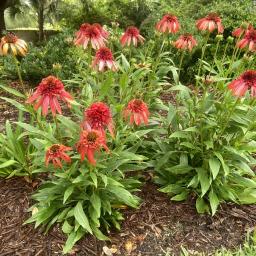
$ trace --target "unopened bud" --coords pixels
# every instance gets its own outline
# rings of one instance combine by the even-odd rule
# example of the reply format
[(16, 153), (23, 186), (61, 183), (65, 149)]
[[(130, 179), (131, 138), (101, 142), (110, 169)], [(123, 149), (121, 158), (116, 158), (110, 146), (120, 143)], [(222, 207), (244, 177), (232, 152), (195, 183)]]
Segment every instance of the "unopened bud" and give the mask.
[(249, 24), (248, 22), (244, 22), (241, 24), (241, 28), (245, 30), (248, 28)]
[(230, 35), (227, 39), (227, 42), (232, 43), (234, 40), (235, 39), (231, 36)]
[(52, 66), (53, 69), (57, 71), (61, 70), (62, 69), (62, 65), (59, 63), (54, 63)]
[(223, 35), (219, 34), (217, 35), (216, 36), (216, 40), (218, 41), (222, 41), (223, 39)]

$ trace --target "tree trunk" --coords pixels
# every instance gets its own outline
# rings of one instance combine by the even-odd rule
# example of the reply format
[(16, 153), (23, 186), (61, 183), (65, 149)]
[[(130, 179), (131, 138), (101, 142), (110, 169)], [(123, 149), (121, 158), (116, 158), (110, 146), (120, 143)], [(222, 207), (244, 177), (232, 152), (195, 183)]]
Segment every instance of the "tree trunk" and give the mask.
[(38, 12), (38, 19), (39, 35), (39, 41), (41, 42), (44, 38), (44, 5), (42, 1), (39, 1)]
[(2, 36), (4, 30), (6, 30), (6, 28), (4, 16), (4, 12), (7, 7), (7, 1), (9, 0), (1, 0), (0, 3), (0, 36)]

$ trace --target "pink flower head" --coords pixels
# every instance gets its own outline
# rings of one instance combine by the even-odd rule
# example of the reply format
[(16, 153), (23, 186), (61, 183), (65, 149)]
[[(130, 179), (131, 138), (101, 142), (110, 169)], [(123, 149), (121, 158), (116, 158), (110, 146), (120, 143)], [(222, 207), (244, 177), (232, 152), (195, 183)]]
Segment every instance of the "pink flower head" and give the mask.
[(241, 97), (244, 96), (247, 90), (249, 90), (251, 91), (251, 95), (252, 97), (256, 97), (256, 71), (254, 70), (249, 70), (247, 71), (246, 71), (236, 79), (231, 82), (228, 86), (228, 88), (233, 92), (231, 93), (235, 96)]
[(52, 162), (55, 168), (62, 168), (62, 165), (61, 160), (65, 161), (65, 162), (69, 163), (71, 162), (71, 158), (64, 152), (72, 150), (72, 148), (59, 144), (54, 144), (46, 151), (45, 160), (45, 165), (48, 166), (50, 162)]
[(124, 46), (127, 44), (129, 47), (131, 43), (136, 47), (137, 47), (138, 42), (143, 43), (145, 39), (140, 34), (140, 30), (133, 26), (131, 26), (127, 28), (125, 32), (122, 36), (120, 40), (120, 41), (123, 47)]
[(206, 31), (213, 32), (216, 28), (218, 32), (219, 33), (223, 33), (224, 29), (224, 28), (221, 22), (221, 18), (215, 13), (210, 13), (205, 17), (198, 20), (197, 19), (196, 26), (197, 28), (202, 31)]
[(196, 40), (194, 38), (191, 34), (183, 34), (185, 35), (181, 35), (175, 43), (174, 41), (174, 46), (179, 49), (187, 50), (192, 51), (193, 47), (195, 47), (197, 44)]
[(130, 124), (131, 124), (135, 123), (138, 127), (141, 123), (148, 124), (148, 120), (150, 113), (149, 113), (147, 105), (142, 100), (138, 99), (132, 99), (128, 104), (128, 105), (124, 111), (124, 117), (126, 120), (129, 116), (130, 118)]
[(241, 49), (247, 47), (248, 45), (249, 51), (253, 52), (256, 51), (256, 30), (254, 29), (249, 29), (251, 30), (247, 30), (247, 32), (245, 34), (244, 38), (239, 41), (236, 46)]
[(102, 36), (106, 39), (109, 37), (109, 32), (102, 27), (99, 23), (94, 23), (92, 26), (96, 27), (100, 32)]
[(94, 102), (90, 107), (86, 109), (84, 113), (84, 117), (83, 128), (86, 129), (92, 129), (100, 131), (104, 136), (105, 134), (105, 130), (107, 127), (109, 131), (113, 138), (114, 136), (114, 126), (112, 117), (111, 112), (108, 106), (102, 102)]
[(80, 136), (80, 139), (76, 146), (78, 151), (81, 156), (81, 161), (83, 161), (86, 155), (88, 159), (88, 160), (92, 165), (96, 165), (96, 161), (94, 157), (95, 152), (99, 151), (101, 147), (102, 149), (103, 147), (106, 151), (110, 151), (109, 150), (106, 144), (105, 138), (106, 137), (102, 135), (100, 131), (92, 129), (92, 130), (83, 130)]
[(117, 66), (114, 60), (113, 55), (110, 49), (106, 47), (103, 47), (98, 50), (97, 49), (96, 55), (92, 63), (92, 67), (95, 68), (98, 66), (98, 70), (101, 71), (101, 72), (106, 70), (107, 69), (111, 69), (109, 70), (115, 71), (117, 70)]
[(99, 29), (98, 25), (91, 25), (87, 23), (83, 23), (85, 24), (82, 24), (79, 30), (76, 34), (76, 38), (74, 42), (76, 46), (77, 45), (82, 45), (86, 50), (87, 46), (90, 41), (93, 49), (98, 49), (101, 47), (105, 46), (106, 38), (104, 37), (101, 29)]
[(37, 109), (41, 106), (43, 115), (46, 116), (48, 113), (48, 108), (50, 107), (53, 116), (57, 115), (56, 114), (56, 110), (59, 114), (62, 114), (61, 108), (58, 101), (59, 99), (66, 102), (70, 108), (70, 102), (73, 98), (72, 97), (69, 93), (65, 91), (63, 83), (57, 78), (54, 76), (49, 76), (45, 78), (39, 83), (39, 84), (36, 90), (32, 95), (32, 96), (27, 99), (26, 103), (31, 103), (35, 102), (34, 107), (35, 110), (39, 110)]
[(237, 37), (241, 37), (241, 36), (246, 34), (248, 30), (254, 29), (253, 28), (252, 24), (248, 23), (246, 23), (242, 24), (239, 28), (237, 28), (232, 32), (232, 36)]
[(176, 33), (180, 29), (180, 25), (178, 20), (177, 17), (171, 14), (167, 14), (162, 17), (162, 19), (156, 24), (156, 28), (159, 32), (166, 33)]

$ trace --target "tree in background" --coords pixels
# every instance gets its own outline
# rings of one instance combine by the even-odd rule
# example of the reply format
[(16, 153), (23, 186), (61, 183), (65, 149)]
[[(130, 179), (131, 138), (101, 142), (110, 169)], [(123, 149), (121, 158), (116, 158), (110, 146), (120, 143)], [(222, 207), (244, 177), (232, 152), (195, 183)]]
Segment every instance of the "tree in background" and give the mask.
[(0, 5), (0, 27), (1, 35), (6, 28), (4, 17), (4, 13), (6, 9), (12, 18), (14, 18), (19, 14), (23, 15), (23, 17), (28, 17), (28, 9), (32, 11), (37, 20), (38, 27), (39, 31), (39, 41), (42, 41), (44, 37), (44, 26), (46, 18), (48, 17), (50, 21), (50, 16), (54, 14), (60, 1), (61, 0), (1, 0)]

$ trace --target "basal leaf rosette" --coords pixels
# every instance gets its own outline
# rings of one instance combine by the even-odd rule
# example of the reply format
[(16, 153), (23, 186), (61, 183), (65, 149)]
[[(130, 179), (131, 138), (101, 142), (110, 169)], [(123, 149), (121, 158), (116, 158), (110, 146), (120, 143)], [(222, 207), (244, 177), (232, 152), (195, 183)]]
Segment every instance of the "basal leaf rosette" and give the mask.
[(195, 199), (196, 208), (199, 213), (211, 212), (214, 216), (220, 204), (229, 201), (241, 204), (256, 203), (256, 182), (254, 169), (256, 165), (254, 155), (256, 151), (255, 130), (255, 121), (256, 116), (255, 97), (254, 89), (256, 85), (255, 75), (255, 71), (249, 70), (240, 75), (238, 78), (226, 85), (226, 89), (222, 94), (213, 92), (215, 90), (207, 91), (203, 96), (197, 95), (190, 90), (185, 99), (177, 106), (169, 105), (169, 111), (166, 118), (161, 121), (166, 132), (154, 137), (155, 145), (155, 152), (153, 164), (157, 173), (156, 181), (161, 187), (160, 191), (168, 194), (175, 201), (181, 201), (189, 198)]

